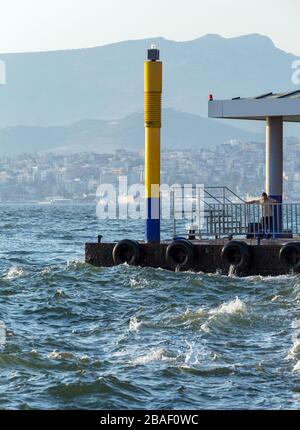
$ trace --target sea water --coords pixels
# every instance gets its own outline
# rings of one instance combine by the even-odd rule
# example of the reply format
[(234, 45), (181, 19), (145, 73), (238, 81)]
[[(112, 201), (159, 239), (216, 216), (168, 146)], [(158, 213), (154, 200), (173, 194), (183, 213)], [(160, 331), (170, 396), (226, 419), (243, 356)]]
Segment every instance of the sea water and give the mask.
[[(11, 409), (49, 408), (54, 409), (128, 409), (142, 408), (175, 409), (275, 409), (300, 407), (300, 277), (295, 275), (265, 278), (259, 276), (241, 279), (235, 276), (227, 277), (217, 274), (171, 272), (159, 269), (132, 267), (125, 265), (109, 268), (95, 268), (84, 263), (84, 242), (95, 241), (98, 234), (103, 234), (105, 240), (117, 240), (121, 238), (143, 238), (143, 221), (101, 221), (97, 219), (94, 205), (39, 206), (29, 205), (0, 205), (0, 217), (0, 408)], [(163, 229), (163, 235), (173, 234), (166, 225)]]

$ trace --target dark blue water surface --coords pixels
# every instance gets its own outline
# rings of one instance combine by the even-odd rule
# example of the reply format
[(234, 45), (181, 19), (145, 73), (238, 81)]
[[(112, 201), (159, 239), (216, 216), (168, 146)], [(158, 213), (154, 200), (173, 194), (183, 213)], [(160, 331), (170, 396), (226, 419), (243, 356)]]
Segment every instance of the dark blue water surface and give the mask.
[(0, 322), (0, 408), (18, 409), (37, 408), (91, 408), (95, 409), (136, 408), (204, 409), (253, 408), (300, 408), (300, 328), (300, 276), (287, 276), (270, 278), (254, 277), (242, 279), (214, 274), (175, 273), (159, 270), (122, 266), (111, 268), (93, 268), (84, 263), (84, 242), (92, 240), (101, 232), (106, 240), (128, 237), (143, 238), (143, 223), (139, 221), (105, 222), (97, 220), (94, 206), (2, 206), (0, 210), (1, 241)]

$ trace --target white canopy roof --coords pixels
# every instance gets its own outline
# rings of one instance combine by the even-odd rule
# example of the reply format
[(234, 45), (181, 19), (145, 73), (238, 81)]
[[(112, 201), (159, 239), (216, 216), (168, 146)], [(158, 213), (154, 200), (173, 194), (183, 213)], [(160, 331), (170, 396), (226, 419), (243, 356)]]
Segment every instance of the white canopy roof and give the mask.
[(242, 98), (238, 97), (230, 100), (213, 100), (208, 102), (208, 116), (211, 118), (237, 119), (260, 120), (264, 120), (268, 117), (277, 116), (283, 117), (283, 120), (289, 122), (300, 122), (300, 90), (291, 92), (275, 94), (271, 93), (264, 94), (256, 97), (248, 98)]

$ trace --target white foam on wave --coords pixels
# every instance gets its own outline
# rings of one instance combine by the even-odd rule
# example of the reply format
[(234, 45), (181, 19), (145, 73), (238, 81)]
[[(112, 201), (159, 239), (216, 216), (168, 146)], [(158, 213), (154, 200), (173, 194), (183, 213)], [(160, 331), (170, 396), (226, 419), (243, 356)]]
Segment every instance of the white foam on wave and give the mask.
[(189, 324), (196, 325), (202, 322), (208, 317), (208, 311), (202, 308), (200, 308), (196, 310), (190, 309), (188, 306), (184, 312), (174, 318), (173, 323), (177, 324), (178, 323), (186, 325)]
[(48, 358), (50, 359), (57, 360), (76, 360), (76, 359), (83, 363), (88, 362), (90, 361), (90, 357), (87, 355), (86, 354), (82, 355), (79, 356), (69, 352), (63, 351), (59, 351), (55, 350), (48, 354)]
[(299, 340), (300, 332), (300, 319), (295, 319), (292, 323), (293, 334), (292, 337), (293, 344), (291, 348), (290, 348), (286, 357), (286, 360), (291, 360), (295, 362), (294, 366), (292, 370), (294, 372), (299, 372), (300, 370), (300, 338)]
[(83, 355), (79, 357), (79, 361), (81, 361), (83, 363), (88, 363), (90, 361), (90, 357), (86, 354)]
[(177, 325), (177, 324), (184, 325), (198, 325), (206, 319), (209, 317), (208, 312), (205, 308), (192, 309), (188, 306), (184, 311), (179, 314), (174, 315), (176, 316), (171, 317), (171, 323)]
[(65, 266), (66, 270), (71, 269), (76, 269), (74, 270), (80, 269), (86, 266), (86, 264), (84, 260), (76, 259), (72, 260), (68, 260)]
[(74, 356), (72, 353), (66, 352), (60, 352), (55, 350), (48, 354), (48, 358), (52, 359), (57, 360), (71, 359), (75, 357)]
[(160, 361), (164, 361), (168, 362), (173, 361), (176, 359), (168, 356), (167, 357), (167, 352), (163, 349), (162, 348), (158, 348), (150, 351), (146, 354), (135, 358), (132, 360), (132, 364), (135, 365), (144, 365), (155, 362)]
[(131, 317), (129, 323), (129, 331), (133, 332), (137, 332), (138, 331), (140, 326), (141, 326), (142, 322), (137, 320), (138, 319), (134, 316), (135, 317)]
[(47, 266), (42, 269), (41, 274), (43, 275), (47, 275), (51, 273), (57, 266), (53, 265), (49, 266)]
[(5, 346), (6, 342), (6, 326), (4, 322), (2, 321), (0, 321), (0, 348), (3, 348)]
[(210, 350), (202, 343), (201, 344), (193, 342), (194, 343), (185, 342), (188, 346), (188, 350), (180, 353), (176, 358), (176, 362), (178, 363), (178, 367), (182, 369), (196, 369), (201, 370), (213, 368), (216, 368), (216, 361), (222, 359), (222, 355), (214, 352)]
[(196, 366), (200, 364), (201, 363), (200, 356), (201, 358), (201, 353), (195, 347), (195, 346), (187, 342), (187, 343), (189, 347), (188, 351), (184, 354), (184, 361), (180, 366), (180, 367), (185, 368), (191, 368)]
[(293, 368), (293, 372), (299, 372), (300, 370), (300, 362), (299, 360)]
[(267, 283), (271, 282), (282, 283), (282, 281), (291, 281), (291, 279), (296, 278), (296, 275), (286, 274), (284, 275), (271, 276), (256, 275), (246, 276), (242, 278), (236, 278), (240, 281), (243, 282), (247, 282), (252, 281), (256, 283), (257, 282)]
[(300, 285), (299, 283), (295, 283), (293, 286), (293, 292), (294, 300), (295, 302), (299, 302), (300, 300)]
[(6, 279), (10, 280), (18, 278), (25, 275), (26, 274), (23, 268), (15, 266), (12, 266), (8, 271), (5, 277)]
[(300, 340), (296, 339), (292, 347), (289, 351), (287, 357), (287, 359), (294, 359), (298, 357), (300, 357)]
[(57, 289), (55, 292), (54, 297), (57, 298), (66, 298), (67, 296), (65, 292), (61, 289)]
[(129, 281), (129, 283), (130, 287), (135, 289), (140, 288), (141, 288), (145, 287), (149, 285), (149, 281), (147, 279), (143, 278), (131, 278)]
[(201, 330), (206, 333), (209, 333), (210, 332), (209, 323), (207, 322), (201, 325)]
[[(170, 364), (180, 369), (196, 369), (205, 368), (217, 360), (221, 358), (221, 355), (214, 353), (206, 348), (206, 347), (202, 342), (198, 343), (185, 341), (188, 348), (174, 352), (171, 352), (163, 348), (153, 348), (146, 353), (130, 360), (130, 364), (136, 366), (143, 366), (158, 362)], [(121, 356), (127, 355), (127, 351), (123, 352), (122, 350)]]
[(216, 308), (212, 309), (208, 311), (209, 317), (207, 321), (203, 324), (202, 323), (201, 328), (203, 331), (208, 333), (210, 330), (209, 324), (212, 321), (223, 316), (232, 316), (239, 315), (241, 316), (246, 314), (247, 312), (247, 307), (245, 303), (237, 297), (235, 299), (228, 302), (223, 303), (219, 306)]
[(133, 288), (138, 288), (140, 285), (139, 281), (133, 278), (131, 278), (129, 282), (130, 286)]
[(235, 300), (225, 303), (222, 304), (218, 307), (209, 311), (210, 315), (227, 314), (233, 315), (238, 314), (244, 314), (247, 312), (247, 308), (244, 302), (242, 301), (237, 297), (236, 296)]
[(188, 308), (176, 319), (182, 322), (187, 322), (192, 324), (199, 321), (204, 323), (200, 326), (202, 330), (208, 332), (209, 330), (208, 324), (211, 321), (226, 315), (232, 316), (237, 315), (243, 315), (247, 313), (247, 307), (245, 303), (237, 297), (235, 299), (228, 302), (223, 303), (219, 306), (215, 308), (211, 309), (206, 309), (202, 307), (195, 310)]
[(56, 270), (63, 271), (75, 270), (76, 271), (86, 267), (87, 265), (84, 261), (79, 259), (74, 259), (76, 260), (68, 260), (68, 261), (64, 263), (54, 264), (46, 266), (41, 270), (41, 274), (45, 276), (51, 275), (55, 273)]
[(297, 334), (300, 330), (300, 319), (297, 319), (293, 321), (292, 324), (292, 329), (294, 329), (296, 331), (294, 337), (295, 339), (297, 336)]
[(268, 282), (277, 281), (281, 283), (283, 281), (291, 281), (291, 279), (295, 279), (296, 277), (296, 275), (290, 274), (284, 274), (286, 275), (269, 276), (263, 277), (265, 276), (260, 276), (259, 279), (260, 280), (264, 282)]
[(190, 310), (190, 308), (187, 308), (183, 315), (183, 318), (186, 319), (192, 319), (204, 317), (208, 315), (208, 313), (205, 309), (201, 308), (200, 308), (195, 311)]

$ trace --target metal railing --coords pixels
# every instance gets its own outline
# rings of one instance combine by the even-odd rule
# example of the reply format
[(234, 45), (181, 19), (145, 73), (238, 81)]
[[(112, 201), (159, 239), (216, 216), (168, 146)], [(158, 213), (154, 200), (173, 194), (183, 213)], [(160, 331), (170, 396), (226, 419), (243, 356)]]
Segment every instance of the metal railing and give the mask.
[(204, 187), (203, 190), (204, 204), (207, 205), (214, 203), (224, 204), (229, 203), (247, 203), (241, 197), (229, 188), (225, 186), (215, 186), (211, 187)]
[(267, 203), (263, 204), (231, 204), (219, 205), (215, 204), (211, 205), (208, 210), (204, 210), (202, 214), (198, 214), (197, 218), (204, 220), (199, 232), (203, 235), (219, 237), (226, 235), (239, 236), (245, 236), (249, 238), (270, 238), (291, 237), (300, 233), (300, 204), (280, 204)]
[(199, 190), (191, 197), (190, 211), (182, 210), (179, 204), (176, 205), (174, 194), (172, 206), (173, 232), (174, 237), (180, 235), (186, 234), (186, 226), (187, 222), (195, 225), (199, 237), (245, 236), (249, 238), (269, 238), (292, 237), (300, 234), (300, 203), (281, 204), (277, 203), (248, 204), (238, 197), (242, 203), (228, 203), (227, 198), (221, 199), (217, 202), (211, 203), (211, 199), (218, 200), (218, 198), (212, 197), (202, 190), (201, 194)]

